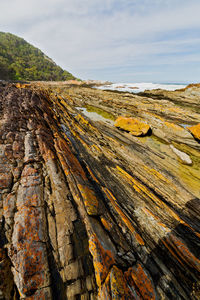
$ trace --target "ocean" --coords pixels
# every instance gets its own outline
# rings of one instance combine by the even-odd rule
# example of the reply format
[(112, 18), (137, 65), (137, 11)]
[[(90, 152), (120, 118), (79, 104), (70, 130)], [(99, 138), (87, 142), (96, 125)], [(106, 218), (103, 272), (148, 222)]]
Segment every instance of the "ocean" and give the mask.
[(136, 93), (143, 92), (146, 90), (158, 89), (162, 89), (166, 90), (173, 91), (177, 89), (181, 89), (186, 87), (188, 85), (186, 84), (181, 84), (175, 83), (177, 84), (163, 83), (164, 84), (156, 83), (147, 83), (143, 82), (145, 83), (114, 83), (107, 85), (99, 86), (95, 88), (106, 90), (114, 90), (126, 92)]

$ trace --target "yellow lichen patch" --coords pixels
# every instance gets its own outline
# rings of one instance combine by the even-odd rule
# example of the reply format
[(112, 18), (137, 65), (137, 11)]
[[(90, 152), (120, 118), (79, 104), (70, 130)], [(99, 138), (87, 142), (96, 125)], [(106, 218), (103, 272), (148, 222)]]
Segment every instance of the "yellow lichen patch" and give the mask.
[(91, 147), (98, 151), (99, 152), (101, 152), (100, 148), (96, 145), (94, 143)]
[(79, 185), (77, 185), (83, 199), (86, 209), (87, 213), (90, 215), (97, 215), (98, 213), (98, 205), (99, 207), (98, 201), (93, 190), (92, 190), (88, 187), (87, 186), (78, 184)]
[(137, 136), (142, 136), (146, 135), (149, 131), (150, 130), (150, 126), (149, 125), (142, 122), (136, 119), (124, 117), (121, 116), (117, 118), (114, 125), (119, 128), (130, 132), (132, 135)]
[(101, 300), (107, 299), (111, 299), (111, 295), (110, 282), (110, 271), (105, 281), (101, 287), (99, 287), (98, 295), (98, 299)]
[(200, 140), (200, 123), (196, 125), (191, 127), (187, 127), (187, 128), (192, 134), (196, 139)]
[(99, 182), (97, 178), (95, 176), (91, 170), (88, 166), (86, 166), (89, 173), (92, 178), (95, 182), (99, 184)]
[(156, 170), (152, 168), (147, 167), (149, 166), (144, 165), (143, 168), (149, 173), (153, 175), (156, 179), (161, 180), (165, 182), (169, 183), (169, 180), (165, 177), (159, 172)]
[(74, 137), (76, 137), (87, 150), (90, 150), (90, 148), (88, 144), (84, 141), (78, 133), (71, 128), (70, 132), (72, 133)]
[(174, 107), (169, 107), (168, 110), (173, 113), (173, 112), (177, 113), (181, 113), (179, 114), (184, 113), (186, 112), (182, 109), (176, 106)]
[(176, 220), (183, 224), (185, 224), (185, 222), (171, 209), (160, 199), (156, 196), (145, 186), (137, 180), (134, 178), (124, 170), (118, 166), (116, 167), (120, 175), (122, 175), (126, 181), (128, 181), (130, 185), (132, 185), (135, 190), (136, 191), (142, 194), (146, 197), (147, 196), (159, 207), (162, 209), (165, 209), (165, 212), (168, 212), (172, 218), (173, 217)]
[(112, 229), (113, 225), (109, 222), (103, 217), (101, 217), (101, 221), (104, 227), (109, 231)]
[(61, 99), (60, 103), (66, 108), (68, 108), (68, 106), (66, 102), (62, 99)]
[(29, 88), (30, 86), (30, 84), (28, 84), (16, 83), (15, 87), (16, 86), (18, 88)]
[(182, 127), (177, 125), (173, 123), (168, 122), (164, 122), (165, 125), (171, 129), (177, 131), (184, 131), (184, 127), (183, 129)]
[(62, 166), (64, 172), (67, 177), (70, 173), (68, 165), (67, 165), (65, 160), (61, 152), (58, 151), (57, 154), (60, 162)]
[(132, 233), (136, 240), (140, 245), (144, 245), (144, 242), (140, 235), (137, 233), (134, 227), (129, 219), (122, 210), (119, 205), (116, 198), (114, 196), (107, 188), (102, 188), (102, 189), (112, 204), (114, 208), (128, 228)]
[(73, 103), (73, 102), (72, 98), (68, 95), (64, 94), (63, 97), (64, 97), (69, 101)]
[(150, 276), (147, 273), (140, 263), (137, 263), (137, 265), (129, 269), (125, 274), (126, 277), (130, 284), (132, 283), (132, 286), (136, 286), (139, 291), (140, 295), (141, 295), (142, 299), (147, 300), (152, 300), (156, 299), (156, 296), (154, 286)]
[[(58, 143), (58, 140), (55, 141), (55, 145), (57, 152), (57, 154), (61, 163), (66, 176), (67, 176), (71, 173), (75, 178), (78, 182), (77, 186), (84, 203), (86, 210), (89, 215), (97, 215), (98, 211), (99, 203), (94, 191), (86, 185), (88, 182), (87, 178), (81, 166), (76, 158), (70, 151), (65, 142), (60, 139)], [(85, 182), (85, 185), (84, 185), (79, 182)], [(67, 156), (63, 155), (63, 153), (68, 154)]]
[(129, 181), (129, 182), (137, 192), (141, 193), (145, 193), (148, 196), (156, 203), (160, 203), (161, 206), (163, 206), (163, 203), (161, 203), (159, 198), (155, 196), (152, 192), (137, 180), (135, 179), (125, 171), (121, 168), (118, 166), (116, 167), (120, 175), (122, 175), (125, 179)]
[(80, 123), (84, 125), (88, 128), (94, 132), (98, 131), (97, 130), (96, 128), (89, 123), (89, 121), (88, 121), (80, 114), (79, 113), (76, 117), (76, 118)]
[(148, 111), (145, 111), (145, 114), (151, 115), (149, 116), (156, 118), (154, 119), (159, 119), (159, 120), (164, 122), (164, 118), (163, 118), (156, 114)]
[[(70, 129), (71, 135), (72, 133), (74, 137), (79, 140), (84, 147), (89, 151), (91, 151), (98, 154), (102, 151), (101, 150), (96, 144), (91, 145), (90, 147), (86, 142), (81, 136), (82, 134), (82, 137), (85, 133), (85, 131), (78, 125), (76, 124), (78, 123), (73, 122), (73, 119), (72, 121), (72, 126), (70, 126), (70, 125), (66, 120), (66, 123)], [(74, 129), (75, 127), (77, 130), (76, 132)], [(81, 134), (81, 135), (79, 134), (80, 132)]]
[(89, 249), (93, 257), (93, 261), (94, 265), (96, 280), (98, 287), (101, 287), (102, 282), (105, 280), (109, 272), (112, 265), (114, 265), (115, 261), (112, 252), (109, 250), (104, 249), (97, 237), (96, 234), (94, 234), (90, 236), (89, 241)]
[(74, 123), (74, 125), (78, 131), (82, 133), (83, 135), (85, 132), (83, 130), (78, 124)]
[(110, 276), (110, 283), (112, 298), (114, 300), (120, 299), (124, 300), (128, 299), (132, 299), (132, 295), (133, 296), (128, 287), (122, 271), (119, 269), (114, 265), (111, 271)]

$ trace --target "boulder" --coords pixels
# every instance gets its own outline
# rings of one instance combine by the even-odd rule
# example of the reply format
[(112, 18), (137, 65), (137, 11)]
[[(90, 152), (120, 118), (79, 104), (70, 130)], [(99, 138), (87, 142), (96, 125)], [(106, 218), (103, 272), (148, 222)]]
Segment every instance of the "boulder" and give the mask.
[(189, 127), (187, 128), (197, 140), (200, 140), (200, 123), (191, 127)]
[(127, 117), (125, 117), (121, 116), (117, 118), (114, 125), (119, 128), (130, 132), (132, 135), (137, 136), (145, 136), (150, 130), (150, 126), (147, 124), (140, 121), (139, 120)]

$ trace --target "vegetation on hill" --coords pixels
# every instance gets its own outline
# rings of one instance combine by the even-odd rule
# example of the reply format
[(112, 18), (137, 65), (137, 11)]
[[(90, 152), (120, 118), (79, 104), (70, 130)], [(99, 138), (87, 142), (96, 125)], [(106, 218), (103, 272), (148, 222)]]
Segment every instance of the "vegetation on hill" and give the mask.
[(58, 66), (48, 57), (39, 49), (31, 45), (23, 39), (9, 33), (0, 32), (0, 79), (7, 80), (31, 80), (58, 81), (74, 79), (76, 78), (70, 73), (64, 70)]

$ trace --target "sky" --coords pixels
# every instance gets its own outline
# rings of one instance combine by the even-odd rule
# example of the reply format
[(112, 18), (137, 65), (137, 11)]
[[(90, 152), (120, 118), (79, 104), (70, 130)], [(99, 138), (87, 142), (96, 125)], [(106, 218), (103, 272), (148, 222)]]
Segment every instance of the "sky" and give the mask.
[(0, 31), (13, 33), (23, 38), (33, 45), (39, 48), (59, 65), (81, 79), (108, 80), (114, 82), (136, 82), (183, 83), (200, 82), (200, 0), (27, 0), (1, 0), (0, 19)]

